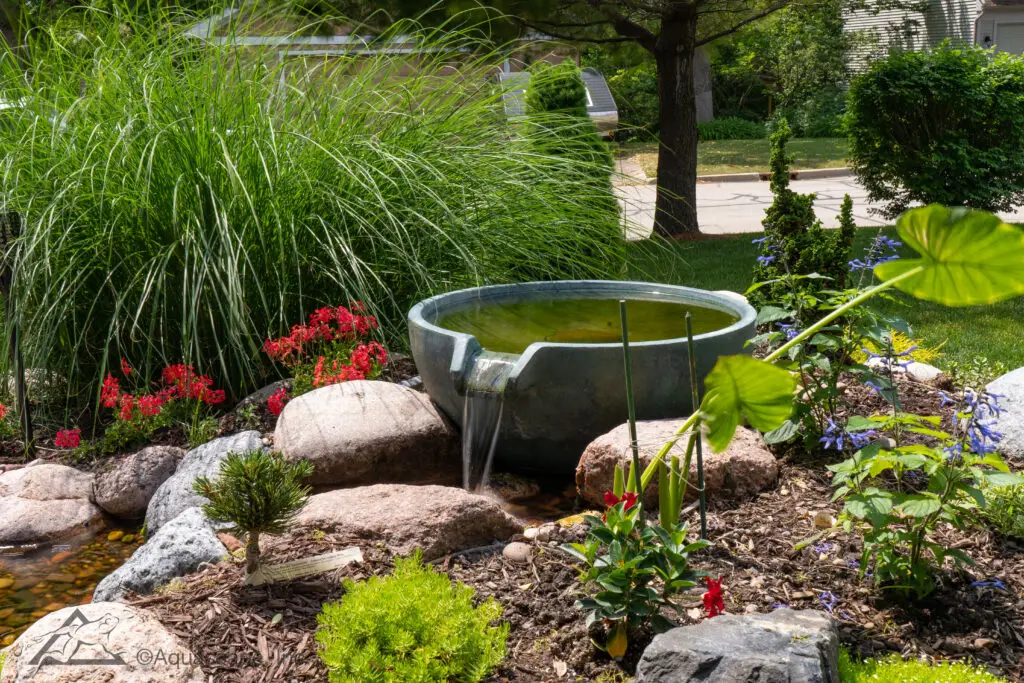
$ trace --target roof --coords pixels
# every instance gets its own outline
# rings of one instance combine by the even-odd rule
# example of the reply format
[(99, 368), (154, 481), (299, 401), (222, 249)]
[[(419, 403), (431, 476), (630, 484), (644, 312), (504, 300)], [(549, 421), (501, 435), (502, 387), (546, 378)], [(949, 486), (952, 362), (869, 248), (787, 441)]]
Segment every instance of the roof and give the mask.
[[(583, 68), (581, 72), (582, 79), (587, 90), (589, 98), (587, 109), (590, 117), (600, 117), (618, 113), (617, 107), (609, 87), (601, 71), (591, 68)], [(500, 72), (498, 76), (500, 82), (509, 88), (509, 92), (504, 96), (506, 115), (510, 117), (521, 116), (525, 114), (525, 92), (530, 79), (530, 72)]]

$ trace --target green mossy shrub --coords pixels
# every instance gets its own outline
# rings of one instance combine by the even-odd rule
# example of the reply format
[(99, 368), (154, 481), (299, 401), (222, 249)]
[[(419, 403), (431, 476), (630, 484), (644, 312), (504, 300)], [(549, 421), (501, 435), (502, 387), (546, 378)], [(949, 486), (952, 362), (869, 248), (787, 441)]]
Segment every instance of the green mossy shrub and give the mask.
[(345, 581), (346, 594), (340, 602), (325, 604), (319, 618), (318, 642), (322, 648), (320, 654), (329, 671), (329, 680), (333, 683), (472, 683), (482, 680), (505, 657), (508, 623), (493, 625), (502, 615), (501, 605), (492, 598), (473, 607), (473, 589), (458, 583), (453, 585), (448, 576), (423, 565), (418, 553), (410, 558), (396, 560), (394, 574), (361, 582)]
[(985, 508), (981, 509), (980, 513), (988, 526), (1003, 536), (1024, 540), (1024, 485), (988, 489), (985, 493), (987, 504)]
[(642, 140), (657, 141), (659, 126), (659, 110), (658, 77), (652, 60), (617, 71), (608, 77), (608, 84), (619, 110), (619, 124), (615, 136), (617, 140)]
[(764, 139), (768, 133), (764, 124), (737, 117), (724, 117), (697, 124), (699, 140), (704, 141), (735, 140), (751, 140)]
[[(791, 129), (785, 119), (779, 119), (770, 137), (771, 153), (770, 160), (771, 184), (774, 200), (763, 221), (766, 239), (762, 247), (762, 254), (754, 268), (754, 283), (777, 280), (790, 273), (794, 275), (810, 275), (815, 273), (829, 279), (803, 280), (801, 286), (807, 288), (838, 290), (845, 288), (849, 272), (850, 252), (856, 229), (851, 198), (847, 194), (842, 202), (838, 230), (826, 230), (814, 212), (815, 194), (799, 194), (790, 189), (790, 165), (793, 159), (786, 154), (786, 145), (791, 136)], [(787, 284), (780, 282), (760, 288), (750, 293), (751, 300), (758, 306), (780, 299)]]
[(872, 65), (868, 71), (851, 81), (846, 126), (850, 141), (849, 162), (873, 202), (885, 202), (887, 216), (894, 217), (915, 203), (961, 206), (992, 211), (1008, 210), (1024, 201), (1024, 58), (948, 42), (928, 52), (896, 52)]
[(1003, 679), (988, 673), (984, 669), (957, 662), (950, 663), (932, 664), (915, 660), (901, 660), (896, 654), (886, 658), (855, 661), (844, 648), (840, 652), (839, 667), (840, 679), (841, 683), (1008, 683)]

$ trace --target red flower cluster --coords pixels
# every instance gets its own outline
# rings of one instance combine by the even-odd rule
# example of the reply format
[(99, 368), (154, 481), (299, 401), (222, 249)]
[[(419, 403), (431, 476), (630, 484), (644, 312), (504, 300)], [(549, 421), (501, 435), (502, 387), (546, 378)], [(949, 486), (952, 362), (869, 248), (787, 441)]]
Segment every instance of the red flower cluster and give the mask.
[(81, 431), (78, 427), (73, 429), (66, 429), (58, 430), (54, 443), (57, 448), (68, 449), (76, 448), (80, 445), (81, 439)]
[(282, 387), (273, 394), (267, 399), (267, 407), (270, 413), (275, 416), (279, 416), (288, 400), (288, 392), (286, 388)]
[(725, 608), (722, 588), (721, 585), (721, 576), (716, 580), (709, 577), (704, 577), (708, 590), (703, 596), (704, 609), (707, 613), (708, 618), (714, 617), (723, 613)]
[[(162, 377), (165, 386), (155, 393), (138, 396), (121, 391), (120, 383), (118, 379), (108, 374), (101, 387), (101, 404), (105, 407), (118, 409), (118, 416), (121, 420), (130, 421), (138, 417), (152, 417), (160, 414), (163, 405), (172, 400), (179, 399), (195, 400), (210, 405), (221, 403), (226, 399), (224, 390), (211, 389), (212, 381), (207, 375), (197, 375), (193, 367), (180, 364), (164, 367)], [(126, 361), (122, 359), (121, 368), (127, 376), (133, 371)]]
[(387, 363), (387, 350), (376, 341), (368, 344), (360, 344), (350, 353), (348, 363), (334, 358), (329, 368), (326, 367), (326, 360), (325, 356), (319, 356), (313, 372), (313, 387), (319, 387), (326, 386), (352, 380), (362, 380), (372, 375), (376, 369)]
[(607, 507), (611, 507), (621, 502), (625, 502), (623, 510), (625, 511), (630, 509), (636, 505), (637, 501), (637, 494), (632, 492), (624, 492), (622, 497), (618, 497), (611, 491), (607, 491), (604, 495), (604, 501)]
[(365, 305), (361, 302), (351, 302), (348, 308), (343, 306), (321, 308), (309, 315), (309, 324), (294, 326), (288, 336), (266, 340), (263, 349), (271, 359), (290, 365), (304, 362), (306, 356), (311, 353), (311, 347), (316, 348), (322, 344), (334, 342), (354, 342), (378, 327), (378, 320), (373, 316), (365, 315)]
[(7, 406), (2, 403), (0, 403), (0, 420), (3, 420), (7, 415), (9, 411), (7, 407)]

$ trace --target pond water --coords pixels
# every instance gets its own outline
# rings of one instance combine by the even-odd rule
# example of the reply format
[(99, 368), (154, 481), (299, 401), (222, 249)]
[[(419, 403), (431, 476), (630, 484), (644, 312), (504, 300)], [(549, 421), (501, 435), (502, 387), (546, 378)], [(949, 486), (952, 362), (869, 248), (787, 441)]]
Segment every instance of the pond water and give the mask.
[[(520, 302), (508, 304), (483, 304), (451, 313), (440, 318), (435, 324), (445, 329), (472, 334), (486, 350), (519, 355), (532, 343), (541, 341), (563, 343), (622, 343), (618, 299), (599, 299), (579, 298)], [(630, 342), (639, 342), (681, 338), (686, 336), (685, 313), (691, 313), (694, 335), (724, 329), (739, 319), (731, 313), (679, 302), (629, 299), (627, 305)]]
[(32, 623), (46, 614), (70, 605), (90, 603), (92, 593), (99, 581), (126, 561), (142, 542), (136, 528), (115, 528), (106, 528), (99, 537), (91, 532), (44, 547), (0, 547), (0, 647), (7, 646)]

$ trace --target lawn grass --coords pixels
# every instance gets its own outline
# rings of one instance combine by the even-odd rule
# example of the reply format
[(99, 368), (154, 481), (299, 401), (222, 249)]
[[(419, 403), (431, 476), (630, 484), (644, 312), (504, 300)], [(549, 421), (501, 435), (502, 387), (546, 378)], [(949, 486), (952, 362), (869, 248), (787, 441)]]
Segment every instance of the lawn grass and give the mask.
[[(767, 140), (727, 140), (702, 142), (698, 145), (698, 175), (706, 175), (751, 172), (768, 172), (769, 145)], [(820, 138), (816, 139), (792, 139), (786, 148), (796, 159), (791, 169), (799, 170), (842, 167), (846, 165), (846, 140), (842, 138)], [(615, 148), (618, 155), (633, 158), (644, 170), (649, 177), (657, 177), (657, 143), (626, 143)]]
[[(954, 308), (917, 300), (896, 292), (893, 302), (875, 298), (874, 305), (911, 323), (916, 340), (930, 347), (942, 346), (936, 365), (944, 368), (951, 360), (964, 361), (978, 356), (1005, 363), (1010, 369), (1024, 366), (1024, 297), (989, 306)], [(637, 243), (633, 245), (632, 277), (713, 290), (728, 290), (742, 293), (751, 283), (751, 274), (759, 250), (750, 242), (762, 234), (747, 234), (691, 242), (663, 243)], [(858, 229), (853, 248), (854, 257), (862, 254), (879, 229), (874, 228)], [(895, 236), (894, 228), (883, 228), (884, 232)]]
[(983, 668), (960, 662), (943, 662), (931, 664), (916, 660), (902, 660), (896, 655), (883, 658), (860, 661), (854, 660), (844, 647), (840, 654), (839, 666), (840, 680), (845, 683), (1006, 683), (1006, 680), (986, 672)]

